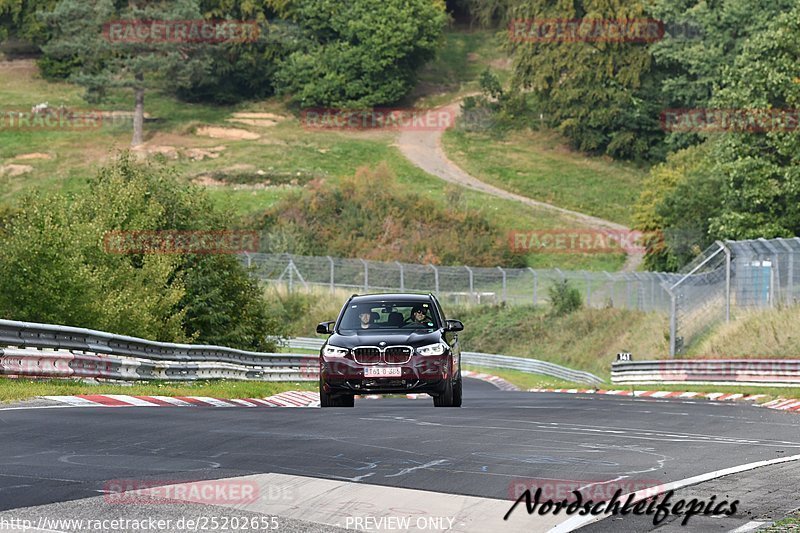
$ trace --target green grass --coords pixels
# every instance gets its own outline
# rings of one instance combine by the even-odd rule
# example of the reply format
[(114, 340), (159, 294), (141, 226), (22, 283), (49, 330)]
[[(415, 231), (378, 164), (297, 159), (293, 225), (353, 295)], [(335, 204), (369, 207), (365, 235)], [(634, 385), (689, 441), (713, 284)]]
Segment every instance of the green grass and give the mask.
[[(352, 174), (360, 167), (375, 167), (383, 162), (390, 168), (403, 188), (432, 198), (442, 205), (452, 201), (455, 195), (461, 198), (465, 209), (483, 213), (502, 231), (562, 228), (566, 224), (559, 215), (467, 190), (458, 189), (420, 170), (407, 161), (393, 144), (396, 135), (391, 132), (365, 132), (308, 131), (277, 99), (225, 107), (182, 103), (162, 94), (152, 92), (147, 95), (146, 110), (156, 120), (145, 123), (146, 139), (150, 144), (184, 149), (226, 146), (218, 158), (193, 161), (184, 157), (165, 162), (188, 180), (212, 173), (242, 173), (242, 166), (254, 172), (311, 174), (335, 181)], [(15, 203), (28, 191), (35, 189), (76, 193), (85, 190), (87, 179), (118, 150), (128, 147), (131, 133), (125, 123), (82, 131), (0, 129), (0, 164), (29, 164), (34, 171), (20, 176), (0, 178), (0, 202)], [(91, 108), (80, 101), (80, 91), (68, 84), (44, 82), (33, 69), (23, 69), (12, 76), (0, 75), (0, 101), (23, 111), (44, 100), (54, 105), (67, 104), (83, 110)], [(208, 187), (208, 193), (219, 208), (239, 218), (256, 215), (271, 207), (298, 186), (282, 185), (260, 188), (236, 186)], [(531, 261), (531, 266), (546, 268), (557, 266), (570, 269), (615, 270), (622, 264), (622, 256), (606, 255), (565, 256), (541, 254)], [(204, 125), (234, 127), (258, 132), (263, 138), (250, 141), (221, 140), (197, 136), (192, 133)], [(237, 111), (271, 112), (288, 118), (274, 127), (244, 126), (227, 122), (227, 118)], [(130, 94), (116, 90), (101, 109), (130, 111)], [(35, 152), (49, 154), (53, 159), (13, 160), (15, 156)], [(34, 88), (30, 97), (27, 90), (29, 86)]]
[(759, 530), (762, 533), (787, 533), (800, 531), (800, 512), (796, 512), (791, 516), (776, 522), (767, 528)]
[(424, 107), (433, 107), (447, 103), (466, 94), (479, 91), (479, 76), (488, 67), (497, 74), (502, 83), (510, 77), (510, 62), (507, 55), (502, 49), (498, 31), (494, 30), (477, 29), (452, 31), (447, 32), (444, 37), (444, 42), (438, 51), (436, 58), (420, 70), (418, 78), (419, 82), (414, 95), (418, 98), (417, 105)]
[(445, 150), (453, 161), (479, 179), (530, 198), (623, 224), (631, 224), (633, 205), (640, 193), (645, 171), (628, 164), (618, 163), (599, 157), (589, 157), (569, 149), (558, 135), (547, 131), (513, 131), (501, 136), (451, 129), (446, 132), (443, 139)]
[(74, 380), (31, 380), (0, 378), (0, 402), (8, 402), (50, 395), (113, 394), (136, 395), (185, 396), (204, 396), (218, 398), (261, 398), (291, 390), (317, 390), (318, 385), (314, 382), (248, 382), (213, 380), (189, 383), (157, 382), (140, 383), (125, 385), (107, 383), (91, 384)]

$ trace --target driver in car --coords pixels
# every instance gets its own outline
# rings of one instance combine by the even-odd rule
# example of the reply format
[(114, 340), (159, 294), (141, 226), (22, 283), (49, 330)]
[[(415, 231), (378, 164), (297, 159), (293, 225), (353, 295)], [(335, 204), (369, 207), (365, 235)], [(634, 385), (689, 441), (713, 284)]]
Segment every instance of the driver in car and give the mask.
[(425, 310), (421, 307), (418, 306), (413, 308), (410, 318), (409, 324), (420, 326), (425, 326), (427, 327), (430, 320), (426, 314)]

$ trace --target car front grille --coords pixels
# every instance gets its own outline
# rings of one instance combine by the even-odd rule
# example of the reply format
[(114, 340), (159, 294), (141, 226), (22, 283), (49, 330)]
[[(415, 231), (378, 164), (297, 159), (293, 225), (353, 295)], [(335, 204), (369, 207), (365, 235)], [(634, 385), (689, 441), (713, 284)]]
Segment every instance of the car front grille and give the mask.
[(390, 346), (385, 348), (373, 347), (358, 347), (353, 350), (354, 359), (357, 363), (369, 365), (382, 363), (391, 364), (404, 364), (410, 361), (413, 351), (412, 347), (406, 346)]
[(407, 363), (410, 359), (412, 354), (412, 350), (410, 347), (400, 346), (393, 346), (385, 348), (384, 356), (385, 362), (389, 364), (402, 364)]
[(369, 348), (355, 348), (353, 351), (355, 361), (360, 364), (376, 364), (381, 362), (380, 348)]

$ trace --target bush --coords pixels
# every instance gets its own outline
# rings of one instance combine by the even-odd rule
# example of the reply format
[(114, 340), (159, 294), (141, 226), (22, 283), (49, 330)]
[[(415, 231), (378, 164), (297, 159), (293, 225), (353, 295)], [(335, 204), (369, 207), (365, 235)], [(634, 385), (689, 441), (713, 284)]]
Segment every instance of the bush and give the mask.
[(499, 265), (512, 266), (524, 264), (522, 256), (512, 254), (505, 238), (480, 211), (470, 209), (451, 192), (451, 202), (441, 203), (425, 195), (402, 189), (387, 166), (381, 165), (376, 170), (359, 169), (353, 177), (346, 178), (337, 184), (319, 180), (311, 182), (309, 189), (292, 194), (266, 213), (258, 225), (269, 233), (267, 252), (280, 253), (286, 252), (307, 255), (326, 255), (388, 261), (398, 260), (414, 263), (485, 265), (493, 267)]
[(184, 254), (130, 254), (110, 253), (104, 248), (107, 232), (131, 230), (206, 230), (225, 229), (226, 219), (214, 211), (202, 189), (180, 183), (170, 171), (160, 166), (136, 164), (129, 154), (124, 154), (90, 181), (89, 192), (76, 198), (53, 194), (36, 193), (24, 201), (25, 210), (0, 215), (0, 316), (11, 319), (79, 326), (162, 341), (180, 342), (193, 341), (222, 344), (235, 348), (267, 350), (273, 347), (264, 339), (276, 329), (268, 314), (259, 288), (233, 256)]
[(567, 280), (563, 280), (555, 283), (548, 289), (551, 305), (550, 315), (556, 317), (568, 315), (580, 309), (583, 305), (581, 293), (578, 289), (571, 286)]

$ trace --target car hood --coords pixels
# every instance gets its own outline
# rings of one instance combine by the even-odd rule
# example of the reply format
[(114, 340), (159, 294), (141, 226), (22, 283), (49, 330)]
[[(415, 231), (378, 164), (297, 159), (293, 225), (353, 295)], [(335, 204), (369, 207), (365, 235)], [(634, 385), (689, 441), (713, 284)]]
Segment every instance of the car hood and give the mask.
[(349, 349), (361, 346), (375, 346), (384, 341), (387, 346), (396, 345), (408, 345), (416, 348), (442, 341), (441, 330), (423, 330), (407, 332), (388, 331), (375, 330), (373, 331), (359, 331), (335, 333), (330, 336), (327, 343), (336, 346)]

